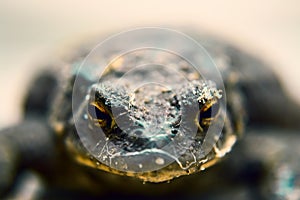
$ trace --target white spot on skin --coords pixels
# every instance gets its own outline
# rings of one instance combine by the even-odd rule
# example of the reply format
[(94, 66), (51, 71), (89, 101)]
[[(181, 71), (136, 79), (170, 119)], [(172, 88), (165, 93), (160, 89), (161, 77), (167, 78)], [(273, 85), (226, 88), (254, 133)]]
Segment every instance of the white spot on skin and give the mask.
[(199, 102), (206, 103), (206, 101), (208, 101), (216, 97), (216, 98), (221, 99), (222, 97), (222, 90), (217, 90), (214, 85), (213, 83), (209, 82), (210, 83), (205, 83), (203, 84), (203, 88), (198, 98), (197, 99)]
[(158, 157), (155, 161), (156, 164), (159, 165), (163, 165), (165, 162), (163, 158)]
[(218, 90), (215, 92), (215, 96), (219, 99), (223, 98), (222, 97), (222, 90)]

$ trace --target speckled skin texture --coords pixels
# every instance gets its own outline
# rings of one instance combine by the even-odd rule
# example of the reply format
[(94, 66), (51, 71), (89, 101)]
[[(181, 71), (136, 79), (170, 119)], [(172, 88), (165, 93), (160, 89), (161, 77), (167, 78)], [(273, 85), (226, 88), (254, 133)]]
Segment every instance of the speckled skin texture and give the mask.
[[(68, 93), (72, 91), (72, 78), (65, 79), (67, 75), (61, 79), (50, 84), (43, 78), (37, 80), (32, 85), (38, 85), (42, 88), (49, 87), (49, 93), (38, 92), (34, 87), (30, 91), (26, 102), (25, 122), (9, 129), (1, 131), (0, 140), (1, 144), (0, 171), (1, 177), (0, 190), (3, 195), (18, 195), (19, 190), (15, 189), (20, 182), (30, 184), (30, 181), (21, 181), (24, 170), (38, 177), (42, 177), (40, 191), (35, 194), (40, 198), (51, 198), (59, 196), (64, 198), (87, 197), (91, 198), (102, 197), (120, 197), (124, 198), (134, 197), (153, 198), (157, 199), (182, 197), (191, 198), (224, 199), (228, 198), (237, 199), (270, 198), (291, 195), (297, 195), (298, 182), (294, 181), (293, 186), (288, 194), (276, 187), (279, 183), (284, 184), (286, 179), (279, 170), (282, 168), (291, 173), (295, 180), (298, 180), (297, 162), (282, 155), (294, 155), (296, 161), (299, 156), (293, 151), (296, 147), (289, 139), (296, 141), (299, 137), (295, 133), (284, 128), (299, 130), (299, 107), (286, 97), (273, 73), (269, 71), (264, 63), (226, 44), (207, 37), (197, 36), (220, 67), (225, 85), (228, 105), (227, 125), (223, 132), (236, 135), (244, 129), (243, 114), (247, 116), (247, 121), (246, 137), (233, 149), (228, 158), (216, 165), (200, 173), (173, 180), (169, 183), (153, 184), (148, 183), (144, 184), (139, 180), (125, 176), (131, 176), (144, 180), (158, 180), (166, 174), (170, 177), (181, 175), (182, 168), (171, 165), (162, 170), (151, 173), (137, 174), (128, 172), (123, 173), (104, 166), (99, 167), (96, 160), (88, 155), (81, 143), (70, 118), (72, 117)], [(79, 61), (85, 56), (84, 49), (79, 49), (74, 60)], [(31, 103), (38, 98), (49, 99), (41, 108), (38, 103)], [(110, 80), (116, 71), (107, 71), (105, 80)], [(54, 108), (54, 112), (51, 118), (52, 127), (49, 127), (48, 112)], [(227, 139), (221, 137), (220, 148), (224, 147)], [(124, 176), (114, 175), (94, 168), (99, 168), (112, 173), (120, 174)], [(61, 94), (54, 103), (52, 99), (57, 93)], [(191, 173), (199, 171), (199, 166), (192, 168)], [(289, 115), (288, 119), (282, 117), (282, 113)], [(62, 83), (64, 88), (56, 89), (55, 85), (61, 86)], [(212, 161), (217, 152), (212, 152)], [(85, 80), (86, 85), (90, 84), (89, 80)], [(291, 148), (286, 148), (287, 144), (291, 144)], [(263, 130), (262, 125), (269, 128)], [(67, 67), (69, 61), (64, 63)], [(87, 94), (83, 92), (83, 97)]]
[[(96, 58), (101, 62), (106, 58), (111, 61), (100, 78), (99, 68), (92, 68), (88, 66), (69, 80), (74, 80), (74, 87), (67, 86), (62, 89), (54, 107), (54, 111), (51, 117), (54, 130), (63, 127), (63, 134), (68, 140), (68, 148), (77, 150), (75, 159), (82, 164), (121, 175), (132, 176), (148, 182), (160, 182), (167, 181), (182, 175), (188, 175), (202, 170), (215, 163), (229, 151), (241, 133), (244, 125), (242, 101), (236, 80), (232, 77), (235, 73), (230, 65), (224, 61), (221, 69), (224, 75), (226, 92), (232, 99), (225, 105), (220, 102), (225, 98), (225, 91), (220, 89), (220, 87), (197, 72), (190, 63), (178, 55), (159, 49), (144, 48), (127, 53), (119, 57), (118, 52), (120, 47), (118, 45), (106, 47), (105, 55), (100, 55)], [(198, 48), (187, 43), (174, 42), (177, 38), (171, 35), (167, 37), (161, 36), (156, 38), (157, 43), (163, 41), (171, 50), (174, 45), (178, 46), (182, 45), (186, 54), (205, 60), (204, 54), (197, 54)], [(212, 147), (205, 153), (204, 140), (212, 123), (220, 130), (212, 134), (211, 139)], [(210, 106), (214, 104), (220, 105), (216, 111), (216, 115), (199, 118), (204, 115), (204, 106)], [(88, 109), (91, 107), (98, 107), (90, 109), (103, 109), (102, 113), (107, 116), (99, 125), (94, 112)], [(69, 104), (71, 95), (73, 93), (73, 116), (70, 108), (64, 105)], [(147, 40), (147, 34), (133, 38), (137, 40)], [(223, 60), (222, 55), (216, 54), (213, 60)], [(207, 64), (208, 73), (214, 73), (213, 69), (209, 70), (209, 64), (204, 62), (203, 65)], [(75, 127), (81, 140), (74, 136)], [(105, 135), (104, 140), (99, 133), (101, 128)], [(122, 41), (122, 45), (126, 45), (131, 41)], [(91, 146), (93, 152), (85, 150)], [(166, 147), (170, 142), (173, 147)], [(126, 157), (132, 158), (130, 162)], [(71, 120), (74, 116), (75, 123)]]

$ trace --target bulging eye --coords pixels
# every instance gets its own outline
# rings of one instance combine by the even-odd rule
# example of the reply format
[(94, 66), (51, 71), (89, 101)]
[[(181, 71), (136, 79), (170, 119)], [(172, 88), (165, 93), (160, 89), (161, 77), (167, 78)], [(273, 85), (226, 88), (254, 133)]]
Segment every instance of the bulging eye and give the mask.
[(200, 110), (199, 113), (198, 118), (198, 122), (201, 128), (202, 127), (206, 127), (210, 125), (211, 123), (215, 118), (218, 114), (219, 113), (220, 105), (217, 99), (213, 99), (213, 100), (206, 102)]
[(103, 128), (106, 127), (108, 128), (111, 127), (112, 123), (112, 119), (110, 114), (109, 113), (105, 108), (104, 106), (100, 105), (96, 102), (91, 102), (88, 106), (88, 114), (89, 118), (93, 121), (96, 126), (99, 126)]

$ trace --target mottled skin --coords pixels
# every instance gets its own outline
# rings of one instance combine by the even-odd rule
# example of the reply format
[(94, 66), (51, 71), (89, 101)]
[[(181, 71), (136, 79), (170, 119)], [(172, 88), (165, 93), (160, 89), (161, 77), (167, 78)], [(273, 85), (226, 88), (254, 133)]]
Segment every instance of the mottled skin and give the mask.
[[(190, 155), (184, 155), (180, 159), (183, 163), (189, 160), (191, 155), (196, 155), (196, 162), (188, 168), (180, 166), (178, 162), (174, 162), (164, 168), (150, 172), (121, 171), (101, 163), (85, 149), (77, 134), (74, 125), (71, 103), (74, 79), (70, 73), (62, 73), (62, 77), (50, 72), (44, 73), (34, 82), (25, 101), (25, 119), (23, 123), (2, 131), (0, 137), (0, 172), (1, 176), (0, 185), (0, 191), (4, 194), (9, 192), (14, 179), (25, 169), (32, 169), (42, 174), (46, 184), (46, 191), (44, 195), (66, 195), (72, 199), (72, 193), (88, 195), (108, 195), (117, 188), (120, 194), (130, 191), (137, 195), (156, 193), (154, 194), (183, 194), (186, 189), (197, 180), (202, 179), (197, 185), (205, 192), (210, 190), (215, 179), (223, 170), (232, 175), (230, 182), (240, 175), (235, 166), (245, 166), (237, 163), (230, 167), (238, 172), (228, 171), (228, 160), (224, 165), (213, 167), (210, 173), (194, 175), (166, 184), (154, 185), (150, 184), (142, 185), (137, 179), (153, 182), (160, 182), (172, 179), (179, 176), (192, 174), (212, 165), (228, 152), (244, 129), (245, 116), (250, 127), (260, 126), (275, 127), (299, 128), (299, 107), (294, 102), (287, 98), (274, 74), (266, 68), (264, 63), (248, 55), (233, 47), (205, 36), (196, 36), (206, 49), (220, 68), (225, 85), (227, 100), (227, 113), (225, 117), (225, 125), (220, 138), (210, 153), (204, 159), (197, 151), (205, 134), (206, 126), (218, 122), (222, 112), (214, 115), (212, 121), (196, 118), (199, 112), (205, 112), (206, 98), (199, 99), (199, 94), (207, 83), (183, 62), (162, 56), (163, 61), (174, 66), (176, 71), (180, 71), (185, 74), (189, 81), (195, 80), (192, 84), (173, 84), (183, 82), (180, 78), (167, 72), (161, 76), (157, 76), (159, 69), (142, 69), (121, 80), (118, 84), (111, 84), (127, 71), (128, 63), (137, 62), (147, 62), (147, 58), (140, 55), (135, 55), (129, 59), (121, 58), (110, 64), (100, 83), (88, 79), (85, 75), (79, 76), (83, 89), (78, 91), (81, 96), (75, 100), (76, 105), (84, 105), (97, 109), (100, 104), (106, 114), (117, 107), (129, 114), (125, 115), (125, 121), (129, 118), (134, 122), (141, 121), (135, 128), (142, 128), (142, 133), (151, 134), (152, 129), (147, 128), (147, 122), (163, 114), (153, 112), (146, 115), (144, 111), (147, 107), (147, 96), (168, 111), (169, 115), (165, 116), (170, 125), (163, 128), (163, 133), (172, 128), (178, 132), (176, 127), (182, 116), (192, 116), (188, 121), (197, 127), (197, 142), (191, 144), (193, 148)], [(101, 127), (108, 138), (130, 152), (138, 151), (159, 146), (160, 142), (166, 142), (168, 136), (149, 142), (149, 137), (141, 141), (126, 132), (122, 134), (123, 130), (117, 126), (113, 126), (115, 118), (108, 115), (101, 121), (95, 119), (94, 112), (88, 113), (88, 118), (84, 121), (90, 133)], [(138, 88), (133, 99), (129, 90), (140, 80), (145, 80), (154, 75), (157, 80), (168, 81), (173, 87), (171, 92), (159, 86)], [(80, 63), (88, 51), (81, 47), (71, 60), (60, 63), (60, 68), (70, 68), (70, 63)], [(193, 115), (183, 115), (176, 100), (188, 103), (179, 105), (186, 108), (191, 114), (188, 106), (191, 101), (197, 102), (198, 107)], [(264, 174), (265, 166), (259, 165), (255, 175), (258, 186)], [(235, 156), (245, 163), (253, 163), (246, 155), (242, 158)], [(220, 187), (227, 185), (226, 179), (217, 181)], [(95, 98), (85, 99), (88, 91), (96, 95), (90, 95)], [(289, 118), (283, 118), (282, 113), (289, 114)], [(124, 187), (124, 183), (133, 185), (129, 188)], [(218, 90), (216, 86), (208, 86), (213, 90)], [(83, 115), (83, 111), (74, 111), (79, 115)], [(259, 195), (260, 188), (252, 194)], [(116, 56), (108, 50), (108, 56)], [(124, 141), (132, 145), (122, 146)], [(149, 105), (148, 110), (152, 110), (153, 103)], [(197, 86), (199, 92), (192, 93)], [(213, 101), (220, 101), (215, 95)], [(165, 124), (158, 120), (157, 124)], [(110, 172), (105, 174), (102, 170)], [(111, 174), (116, 174), (124, 176), (116, 176)], [(126, 106), (131, 105), (131, 110)]]
[[(74, 88), (65, 89), (57, 101), (57, 105), (54, 110), (51, 121), (56, 132), (61, 132), (67, 139), (68, 149), (72, 149), (74, 158), (82, 164), (114, 173), (138, 178), (144, 181), (157, 182), (167, 181), (179, 176), (191, 174), (207, 167), (214, 163), (232, 148), (237, 136), (242, 130), (242, 108), (238, 100), (228, 101), (228, 111), (226, 117), (223, 105), (219, 102), (222, 97), (222, 91), (217, 88), (214, 83), (205, 80), (185, 61), (181, 58), (156, 49), (144, 49), (118, 58), (110, 64), (99, 82), (89, 79), (84, 75), (79, 74), (80, 86), (78, 93), (78, 101), (75, 97), (75, 107), (82, 108), (74, 113), (79, 123), (85, 138), (94, 142), (93, 146), (99, 146), (92, 156), (83, 148), (81, 143), (70, 130), (74, 129), (73, 116), (71, 110), (61, 109), (66, 107), (65, 104), (70, 102), (70, 97)], [(122, 151), (122, 156), (133, 155), (137, 157), (147, 152), (154, 155), (147, 161), (141, 160), (141, 162), (129, 163), (121, 158), (109, 160), (113, 155), (109, 156), (109, 151), (114, 148), (106, 144), (106, 139), (101, 145), (95, 143), (100, 140), (98, 136), (99, 128), (103, 130), (108, 140), (119, 147), (118, 153)], [(221, 137), (213, 139), (217, 142), (207, 156), (203, 155), (201, 147), (208, 128), (212, 122), (222, 125), (222, 117), (227, 119)], [(171, 142), (179, 143), (173, 146), (177, 149), (184, 147), (186, 152), (176, 160), (170, 161), (170, 165), (149, 172), (150, 165), (159, 166), (154, 160), (151, 164), (151, 159), (162, 158), (166, 160), (174, 159), (168, 154), (159, 150)], [(234, 98), (238, 99), (238, 93), (232, 83), (226, 85), (228, 95), (236, 94)], [(120, 170), (118, 166), (113, 167), (115, 162), (124, 163), (125, 167)], [(114, 58), (114, 54), (108, 49), (107, 56)], [(141, 165), (141, 169), (147, 167), (146, 172), (137, 171)], [(212, 117), (210, 111), (204, 111), (213, 108), (215, 113)], [(96, 157), (101, 160), (106, 159), (104, 165), (98, 161)], [(145, 85), (155, 80), (155, 84)], [(163, 68), (163, 64), (170, 67)], [(173, 156), (178, 152), (174, 151)], [(200, 120), (199, 116), (204, 116)], [(103, 150), (103, 146), (108, 148)], [(191, 134), (196, 133), (195, 137)]]

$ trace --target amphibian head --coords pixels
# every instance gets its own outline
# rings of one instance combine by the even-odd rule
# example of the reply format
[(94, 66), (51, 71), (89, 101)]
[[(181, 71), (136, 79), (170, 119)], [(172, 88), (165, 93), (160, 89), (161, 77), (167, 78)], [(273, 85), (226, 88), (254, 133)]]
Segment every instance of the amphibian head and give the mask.
[[(145, 181), (156, 182), (166, 181), (178, 176), (185, 175), (200, 171), (213, 164), (229, 151), (236, 140), (236, 133), (229, 117), (231, 112), (226, 112), (225, 95), (224, 89), (198, 72), (190, 62), (179, 55), (159, 49), (148, 48), (140, 49), (121, 55), (117, 53), (118, 46), (111, 46), (103, 56), (92, 58), (98, 60), (104, 59), (112, 60), (105, 68), (104, 72), (100, 73), (98, 68), (87, 62), (87, 68), (80, 71), (72, 77), (68, 87), (64, 91), (60, 102), (68, 101), (72, 95), (73, 110), (66, 112), (62, 102), (53, 114), (54, 128), (65, 126), (63, 132), (67, 139), (67, 148), (79, 163), (117, 174), (134, 177)], [(196, 50), (192, 46), (184, 51), (194, 56)], [(170, 38), (163, 42), (173, 42)]]

